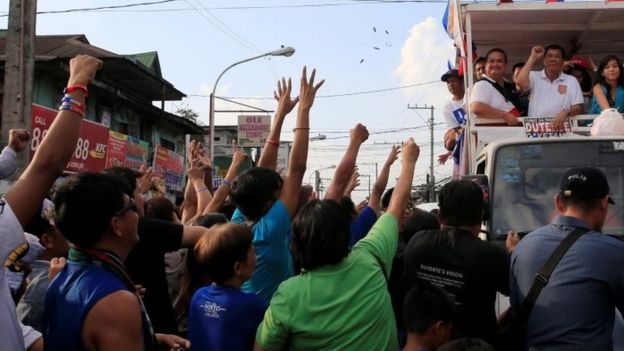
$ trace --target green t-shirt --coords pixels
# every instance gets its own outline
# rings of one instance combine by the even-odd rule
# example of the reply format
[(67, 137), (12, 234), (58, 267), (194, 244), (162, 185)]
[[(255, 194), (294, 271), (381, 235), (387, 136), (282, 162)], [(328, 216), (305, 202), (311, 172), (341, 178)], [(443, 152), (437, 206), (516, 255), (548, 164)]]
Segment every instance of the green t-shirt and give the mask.
[(398, 226), (397, 221), (392, 215), (386, 214), (379, 218), (366, 237), (357, 243), (349, 255), (338, 264), (321, 267), (289, 279), (282, 283), (273, 297), (256, 334), (256, 341), (266, 350), (283, 350), (285, 345), (290, 350), (398, 350), (396, 326), (386, 280), (390, 273), (393, 257), (397, 249)]

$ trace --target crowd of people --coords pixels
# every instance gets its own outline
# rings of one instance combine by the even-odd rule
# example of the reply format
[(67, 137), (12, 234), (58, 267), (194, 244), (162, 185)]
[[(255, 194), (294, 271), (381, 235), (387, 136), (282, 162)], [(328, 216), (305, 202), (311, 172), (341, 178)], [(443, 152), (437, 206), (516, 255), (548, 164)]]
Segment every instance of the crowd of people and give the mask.
[[(99, 173), (83, 172), (57, 180), (74, 150), (81, 124), (89, 84), (103, 62), (83, 54), (70, 61), (70, 75), (59, 113), (27, 168), (0, 202), (0, 258), (8, 263), (0, 275), (0, 345), (2, 350), (342, 350), (504, 350), (497, 328), (496, 293), (510, 296), (513, 309), (524, 304), (535, 277), (556, 246), (575, 228), (583, 228), (583, 235), (563, 259), (526, 321), (525, 346), (541, 350), (611, 350), (615, 310), (624, 308), (624, 276), (615, 268), (624, 263), (624, 241), (600, 233), (610, 201), (608, 184), (602, 171), (588, 167), (570, 170), (562, 180), (555, 206), (561, 215), (553, 223), (523, 238), (511, 232), (504, 247), (478, 239), (488, 209), (480, 186), (468, 180), (452, 180), (439, 191), (439, 211), (429, 212), (413, 208), (410, 191), (420, 147), (410, 138), (390, 150), (367, 203), (356, 206), (349, 196), (358, 182), (356, 163), (361, 146), (370, 136), (366, 127), (359, 123), (350, 131), (349, 142), (323, 199), (302, 183), (307, 161), (311, 112), (317, 92), (325, 81), (316, 82), (316, 72), (303, 69), (298, 96), (293, 98), (291, 79), (278, 81), (275, 96), (278, 105), (269, 136), (256, 166), (238, 173), (248, 155), (234, 146), (231, 165), (217, 190), (206, 179), (213, 165), (200, 143), (193, 141), (188, 147), (188, 178), (183, 201), (178, 207), (166, 198), (163, 186), (145, 166), (140, 171), (116, 166)], [(495, 48), (485, 57), (485, 79), (479, 81), (472, 104), (488, 114), (498, 111), (509, 123), (522, 109), (494, 94), (516, 88), (501, 80), (506, 68), (506, 53)], [(538, 57), (564, 56), (560, 49), (534, 49), (530, 60), (521, 68), (515, 84), (530, 89), (529, 103), (539, 99), (533, 95), (550, 75), (528, 72)], [(298, 107), (292, 147), (285, 177), (275, 171), (281, 131), (285, 117)], [(459, 76), (452, 72), (443, 77), (453, 95), (451, 130), (459, 135), (466, 116), (458, 113), (465, 94)], [(9, 145), (0, 156), (0, 170), (9, 175), (16, 155), (28, 145), (28, 131), (11, 130)], [(386, 190), (390, 169), (400, 156), (400, 173), (395, 187)], [(606, 96), (611, 96), (613, 75), (610, 61), (605, 64)], [(577, 107), (576, 95), (567, 101)]]
[[(452, 98), (446, 103), (444, 110), (447, 132), (444, 137), (445, 145), (449, 153), (439, 156), (442, 164), (452, 155), (455, 165), (459, 166), (463, 136), (463, 128), (467, 120), (467, 105), (475, 117), (493, 120), (503, 120), (505, 124), (512, 126), (521, 125), (523, 117), (542, 117), (553, 118), (553, 129), (563, 131), (570, 117), (580, 114), (599, 114), (604, 110), (613, 108), (624, 114), (624, 76), (620, 59), (613, 55), (605, 56), (596, 67), (590, 55), (587, 59), (576, 55), (568, 60), (563, 46), (553, 44), (546, 47), (537, 46), (532, 48), (526, 61), (513, 64), (512, 72), (508, 72), (508, 55), (502, 48), (494, 48), (488, 51), (486, 55), (475, 60), (474, 69), (474, 83), (469, 97), (464, 97), (464, 78), (457, 70), (453, 69), (443, 75), (441, 80), (446, 83)], [(532, 70), (539, 65), (543, 66), (540, 71)]]

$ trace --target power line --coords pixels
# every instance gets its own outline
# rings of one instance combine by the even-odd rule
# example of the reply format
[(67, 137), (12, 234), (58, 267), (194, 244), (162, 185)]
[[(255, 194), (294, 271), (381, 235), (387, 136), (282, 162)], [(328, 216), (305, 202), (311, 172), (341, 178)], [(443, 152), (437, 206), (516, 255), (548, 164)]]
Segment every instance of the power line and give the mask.
[[(341, 97), (370, 94), (391, 91), (410, 88), (427, 85), (435, 83), (440, 83), (439, 80), (432, 81), (412, 84), (389, 88), (371, 90), (354, 92), (333, 94), (316, 96), (316, 98), (328, 98)], [(232, 99), (258, 100), (274, 100), (274, 97), (242, 97), (225, 97), (223, 98)], [(191, 94), (187, 97), (209, 97), (209, 95), (201, 94)]]
[[(71, 9), (57, 10), (43, 11), (37, 12), (37, 15), (44, 14), (54, 14), (76, 12), (80, 12), (97, 11), (110, 9), (131, 8), (129, 7), (146, 6), (166, 3), (173, 2), (181, 0), (161, 0), (157, 1), (147, 2), (124, 4), (126, 5), (119, 5), (105, 6), (86, 8), (75, 8)], [(0, 17), (7, 17), (9, 13), (0, 15)]]
[[(447, 3), (447, 0), (407, 0), (385, 1), (375, 0), (370, 2), (329, 3), (311, 4), (279, 5), (261, 5), (239, 6), (204, 7), (205, 11), (214, 10), (252, 10), (275, 9), (317, 8), (326, 7), (356, 6), (361, 5), (368, 5), (412, 3)], [(193, 8), (177, 8), (157, 9), (123, 10), (127, 8), (153, 5), (170, 2), (179, 1), (181, 0), (162, 0), (153, 2), (135, 3), (120, 5), (106, 6), (87, 8), (77, 8), (58, 10), (43, 11), (37, 12), (37, 15), (52, 14), (57, 14), (75, 12), (180, 12), (197, 11)], [(5, 17), (9, 14), (1, 14), (0, 17)]]
[(260, 52), (253, 46), (248, 44), (244, 39), (242, 40), (238, 38), (233, 34), (227, 31), (213, 21), (197, 8), (188, 0), (184, 0), (187, 4), (193, 8), (197, 13), (209, 23), (224, 34), (231, 38), (233, 40), (245, 47), (253, 51)]

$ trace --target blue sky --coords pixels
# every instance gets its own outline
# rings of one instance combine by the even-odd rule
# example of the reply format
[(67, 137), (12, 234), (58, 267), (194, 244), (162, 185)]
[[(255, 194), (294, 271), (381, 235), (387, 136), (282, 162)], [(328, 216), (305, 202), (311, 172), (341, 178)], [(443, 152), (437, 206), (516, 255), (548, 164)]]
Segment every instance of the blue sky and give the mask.
[[(446, 71), (446, 61), (453, 55), (452, 44), (440, 24), (446, 3), (367, 3), (362, 1), (336, 0), (308, 1), (304, 0), (282, 1), (275, 0), (229, 1), (182, 0), (159, 5), (129, 8), (124, 11), (88, 12), (39, 15), (37, 19), (37, 34), (85, 34), (93, 45), (121, 54), (158, 51), (164, 77), (187, 95), (208, 95), (218, 74), (231, 63), (287, 45), (297, 49), (293, 56), (258, 60), (235, 67), (222, 78), (217, 91), (218, 96), (245, 97), (245, 102), (272, 110), (276, 104), (271, 100), (256, 99), (272, 96), (276, 80), (282, 76), (293, 76), (296, 94), (302, 65), (317, 69), (317, 77), (327, 79), (318, 96), (361, 92), (439, 80), (440, 75)], [(399, 142), (411, 135), (423, 147), (417, 167), (415, 184), (424, 182), (429, 163), (429, 135), (427, 127), (388, 134), (389, 130), (423, 126), (429, 112), (408, 110), (407, 104), (435, 105), (436, 133), (435, 156), (443, 152), (440, 142), (444, 129), (441, 109), (449, 96), (443, 83), (437, 82), (425, 86), (349, 96), (318, 98), (311, 114), (312, 135), (323, 133), (329, 138), (346, 136), (349, 128), (359, 122), (364, 123), (373, 133), (360, 155), (358, 163), (383, 163), (390, 146), (372, 144)], [(309, 157), (308, 171), (337, 164), (348, 138), (312, 142)], [(135, 1), (79, 1), (38, 0), (38, 11), (125, 4)], [(168, 105), (169, 111), (186, 104), (198, 112), (207, 125), (208, 97), (191, 96), (183, 101)], [(235, 116), (217, 115), (217, 124), (235, 124)], [(436, 168), (436, 178), (449, 175), (452, 168), (448, 165)], [(361, 173), (374, 175), (374, 165), (360, 165)], [(265, 9), (217, 9), (221, 7), (243, 7), (247, 6), (270, 6)], [(397, 163), (391, 174), (390, 187), (394, 184), (399, 168)], [(296, 120), (294, 115), (287, 120), (284, 130), (289, 131)], [(335, 5), (318, 7), (278, 7), (284, 6), (321, 4)], [(360, 200), (368, 192), (360, 191), (353, 196)], [(4, 1), (0, 12), (8, 12), (8, 1)], [(6, 28), (6, 16), (0, 19), (0, 27)], [(292, 133), (284, 132), (283, 140), (291, 139)], [(332, 170), (323, 170), (322, 177), (329, 177)], [(361, 188), (366, 190), (369, 182), (366, 177)], [(177, 11), (156, 12), (164, 9), (173, 9)]]

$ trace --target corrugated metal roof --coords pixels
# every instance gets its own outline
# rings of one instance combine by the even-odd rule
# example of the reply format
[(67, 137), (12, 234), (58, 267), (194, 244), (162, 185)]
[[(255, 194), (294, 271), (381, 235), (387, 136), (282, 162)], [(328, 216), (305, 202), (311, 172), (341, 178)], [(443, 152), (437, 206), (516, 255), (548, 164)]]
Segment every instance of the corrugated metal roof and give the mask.
[[(79, 54), (87, 54), (102, 59), (105, 63), (104, 67), (97, 75), (106, 81), (114, 81), (115, 85), (144, 98), (150, 101), (170, 100), (180, 100), (187, 95), (176, 89), (170, 82), (159, 76), (160, 66), (156, 69), (153, 65), (158, 64), (157, 57), (150, 62), (146, 61), (151, 67), (146, 65), (136, 58), (132, 59), (91, 45), (85, 35), (78, 34), (74, 35), (54, 35), (36, 36), (35, 41), (35, 61), (47, 61), (56, 59), (67, 60)], [(4, 61), (6, 46), (6, 37), (0, 37), (0, 61)]]

